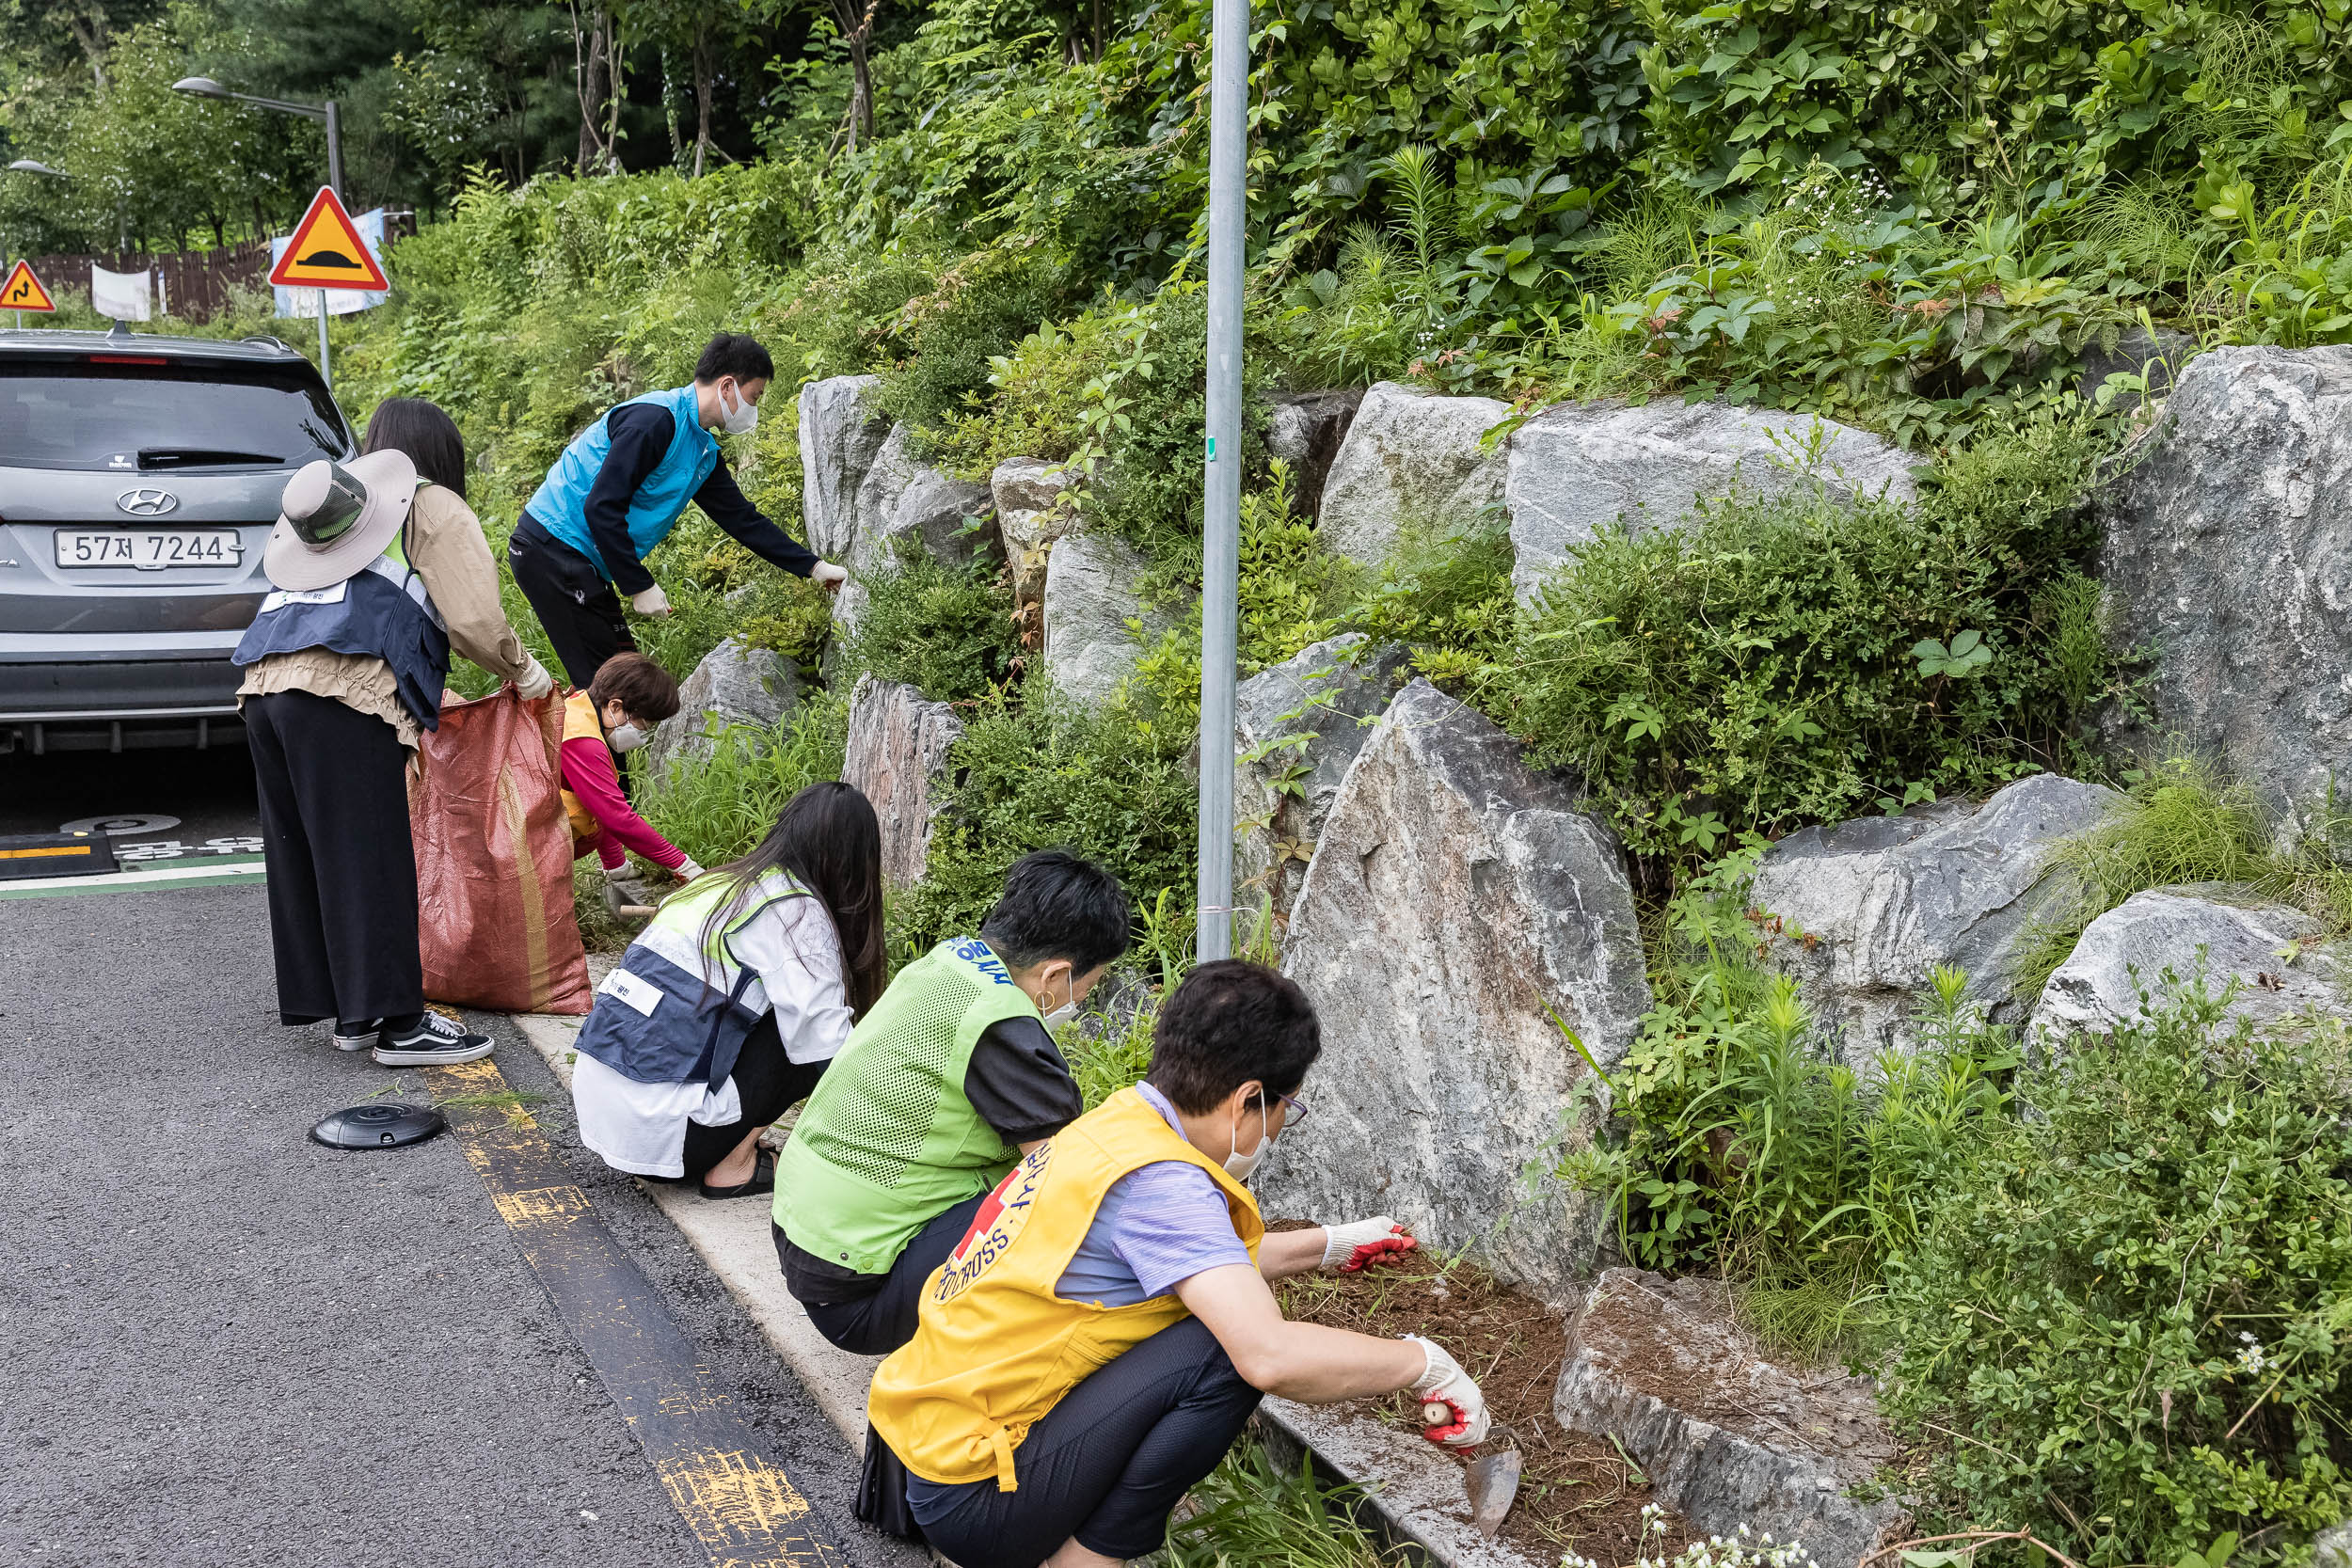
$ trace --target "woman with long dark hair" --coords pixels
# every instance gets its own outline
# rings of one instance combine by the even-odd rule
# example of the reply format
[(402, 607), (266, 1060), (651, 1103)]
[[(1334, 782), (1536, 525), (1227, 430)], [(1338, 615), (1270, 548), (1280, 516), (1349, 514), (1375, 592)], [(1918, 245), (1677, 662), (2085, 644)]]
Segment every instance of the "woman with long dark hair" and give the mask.
[(503, 617), (497, 570), (478, 519), (466, 503), (464, 441), (447, 414), (424, 399), (390, 399), (377, 407), (357, 458), (310, 463), (288, 482), (262, 563), (273, 586), (232, 657), (245, 673), (238, 694), (258, 784), (280, 1020), (290, 1025), (333, 1020), (332, 1043), (390, 1067), (466, 1062), (490, 1053), (493, 1042), (425, 1009), (419, 940), (419, 904), (405, 776), (423, 732), (436, 729), (453, 650), (513, 684), (529, 699), (547, 695), (553, 683)]
[(787, 803), (768, 835), (750, 853), (704, 876), (667, 901), (602, 985), (580, 1037), (572, 1087), (582, 1143), (616, 1168), (661, 1181), (698, 1180), (705, 1197), (723, 1198), (772, 1192), (774, 1164), (757, 1149), (758, 1133), (812, 1089), (853, 1026), (879, 998), (886, 977), (879, 824), (869, 801), (850, 784), (830, 782), (808, 785)]

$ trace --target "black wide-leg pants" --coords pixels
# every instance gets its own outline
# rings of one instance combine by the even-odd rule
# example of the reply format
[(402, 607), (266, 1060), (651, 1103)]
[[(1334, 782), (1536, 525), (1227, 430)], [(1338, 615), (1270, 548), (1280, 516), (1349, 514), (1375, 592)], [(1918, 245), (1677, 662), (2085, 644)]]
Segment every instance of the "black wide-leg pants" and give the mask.
[(407, 753), (390, 723), (333, 700), (298, 690), (246, 698), (243, 711), (257, 780), (280, 1016), (285, 1024), (415, 1015), (423, 1009), (417, 881), (406, 794)]

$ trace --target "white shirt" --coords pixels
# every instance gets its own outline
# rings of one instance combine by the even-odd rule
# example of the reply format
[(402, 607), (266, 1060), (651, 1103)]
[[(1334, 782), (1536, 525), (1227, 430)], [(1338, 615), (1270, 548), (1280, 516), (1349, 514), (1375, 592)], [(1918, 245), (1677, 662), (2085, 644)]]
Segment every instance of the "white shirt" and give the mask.
[[(781, 897), (792, 884), (778, 874), (762, 881), (752, 900), (773, 899), (728, 938), (727, 954), (757, 976), (742, 997), (747, 1009), (772, 1011), (787, 1058), (798, 1065), (828, 1060), (840, 1051), (852, 1026), (840, 945), (830, 913), (817, 897)], [(572, 1088), (581, 1142), (617, 1170), (673, 1179), (684, 1176), (682, 1151), (687, 1123), (721, 1127), (741, 1119), (741, 1098), (732, 1078), (713, 1086), (691, 1083), (650, 1085), (634, 1081), (581, 1052), (574, 1060)], [(637, 939), (691, 973), (702, 967), (699, 956), (676, 938), (663, 927), (653, 926)], [(732, 965), (728, 974), (710, 977), (722, 990), (732, 986)]]

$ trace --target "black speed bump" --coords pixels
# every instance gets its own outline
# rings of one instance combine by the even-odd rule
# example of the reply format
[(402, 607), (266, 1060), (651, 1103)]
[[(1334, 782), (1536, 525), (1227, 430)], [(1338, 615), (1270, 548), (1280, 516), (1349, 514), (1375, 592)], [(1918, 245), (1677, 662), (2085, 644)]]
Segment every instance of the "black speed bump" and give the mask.
[(109, 839), (103, 833), (83, 832), (52, 834), (0, 835), (0, 880), (110, 873), (119, 869)]

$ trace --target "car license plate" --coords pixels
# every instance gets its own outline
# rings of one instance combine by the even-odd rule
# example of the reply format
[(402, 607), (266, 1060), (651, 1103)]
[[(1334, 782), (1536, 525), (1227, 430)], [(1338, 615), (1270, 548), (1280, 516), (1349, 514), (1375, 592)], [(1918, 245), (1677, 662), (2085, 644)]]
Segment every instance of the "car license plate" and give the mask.
[(132, 567), (147, 571), (176, 567), (221, 567), (240, 564), (243, 546), (234, 529), (130, 529), (83, 530), (58, 529), (55, 536), (56, 563), (61, 568)]

